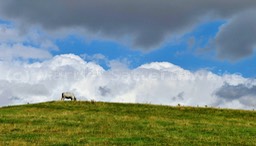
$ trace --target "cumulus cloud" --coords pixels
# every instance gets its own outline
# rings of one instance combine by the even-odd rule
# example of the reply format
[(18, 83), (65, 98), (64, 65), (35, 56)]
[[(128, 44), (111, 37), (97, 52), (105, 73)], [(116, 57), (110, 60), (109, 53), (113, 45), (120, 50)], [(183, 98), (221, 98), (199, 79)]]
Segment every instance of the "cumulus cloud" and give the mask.
[(256, 47), (256, 41), (255, 37), (256, 31), (256, 10), (252, 11), (245, 12), (233, 17), (230, 21), (222, 26), (216, 37), (216, 45), (218, 57), (222, 59), (237, 60), (251, 55)]
[[(143, 65), (134, 69), (129, 69), (122, 66), (112, 66), (109, 70), (105, 70), (97, 64), (92, 62), (87, 62), (75, 55), (69, 54), (54, 57), (43, 62), (27, 63), (9, 63), (5, 61), (0, 62), (0, 71), (2, 72), (0, 78), (0, 100), (2, 105), (13, 104), (17, 104), (55, 100), (60, 100), (61, 92), (66, 91), (70, 91), (75, 93), (79, 100), (92, 100), (113, 102), (146, 103), (170, 105), (175, 105), (179, 104), (186, 105), (199, 106), (207, 105), (217, 107), (219, 106), (224, 107), (250, 109), (255, 108), (255, 94), (249, 94), (255, 89), (243, 88), (243, 92), (246, 97), (242, 97), (237, 100), (233, 97), (228, 100), (230, 95), (228, 92), (224, 92), (224, 86), (226, 89), (227, 84), (234, 87), (246, 85), (249, 83), (256, 85), (256, 81), (236, 75), (217, 75), (205, 70), (200, 70), (195, 72), (191, 72), (173, 64), (165, 62), (155, 62)], [(250, 103), (244, 99), (250, 98)], [(230, 92), (232, 87), (227, 87)], [(246, 95), (253, 95), (249, 97)]]
[(246, 10), (256, 8), (256, 2), (251, 0), (233, 0), (232, 2), (228, 0), (182, 0), (184, 1), (176, 0), (169, 1), (167, 0), (131, 0), (127, 1), (113, 0), (78, 0), (74, 1), (66, 0), (57, 0), (34, 2), (27, 0), (0, 0), (0, 14), (4, 18), (15, 20), (24, 26), (39, 25), (47, 30), (51, 31), (69, 28), (82, 28), (91, 34), (99, 34), (105, 37), (117, 39), (122, 38), (126, 38), (126, 40), (131, 40), (132, 45), (137, 48), (148, 49), (153, 48), (162, 43), (168, 35), (181, 34), (188, 30), (190, 30), (198, 23), (210, 18), (217, 19), (228, 19), (237, 14)]

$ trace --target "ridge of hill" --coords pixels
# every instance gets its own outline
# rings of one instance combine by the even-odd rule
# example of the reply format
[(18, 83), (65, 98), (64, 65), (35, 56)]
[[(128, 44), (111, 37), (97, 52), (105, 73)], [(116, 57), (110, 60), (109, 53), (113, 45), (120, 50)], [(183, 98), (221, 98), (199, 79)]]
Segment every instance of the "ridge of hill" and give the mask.
[(13, 106), (0, 108), (0, 145), (256, 145), (256, 111), (233, 110), (208, 108), (188, 107), (179, 106), (179, 107), (142, 104), (134, 104), (112, 103), (81, 101), (74, 102), (64, 101), (54, 101), (36, 104), (30, 104), (18, 106)]

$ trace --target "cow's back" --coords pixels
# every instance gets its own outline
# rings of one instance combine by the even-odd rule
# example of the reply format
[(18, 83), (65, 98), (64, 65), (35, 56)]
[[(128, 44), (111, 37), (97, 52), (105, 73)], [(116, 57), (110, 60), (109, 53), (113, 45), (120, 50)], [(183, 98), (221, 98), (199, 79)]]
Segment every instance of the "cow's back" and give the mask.
[(70, 92), (64, 92), (63, 91), (62, 96), (69, 97), (74, 97), (74, 94)]

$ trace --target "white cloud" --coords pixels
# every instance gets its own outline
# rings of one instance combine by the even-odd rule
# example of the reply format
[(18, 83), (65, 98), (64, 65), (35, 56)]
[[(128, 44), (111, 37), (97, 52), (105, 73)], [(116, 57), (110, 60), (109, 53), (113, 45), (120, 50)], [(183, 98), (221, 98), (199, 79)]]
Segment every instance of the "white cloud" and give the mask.
[(58, 47), (52, 42), (51, 38), (41, 32), (39, 28), (30, 28), (32, 29), (26, 31), (26, 33), (22, 33), (22, 31), (15, 28), (15, 26), (4, 24), (0, 24), (0, 60), (6, 60), (25, 59), (23, 60), (31, 59), (35, 59), (42, 60), (51, 58), (52, 56), (49, 51), (54, 50), (58, 50)]
[(146, 103), (170, 105), (176, 105), (179, 103), (183, 105), (190, 105), (194, 106), (198, 105), (203, 106), (205, 105), (219, 107), (251, 109), (256, 107), (255, 103), (256, 99), (255, 97), (250, 96), (250, 103), (246, 102), (245, 98), (240, 98), (232, 100), (226, 100), (218, 97), (215, 93), (226, 83), (235, 86), (243, 84), (256, 84), (256, 81), (248, 78), (244, 78), (239, 75), (232, 75), (226, 74), (221, 76), (205, 70), (193, 72), (185, 70), (178, 66), (165, 62), (155, 62), (143, 65), (134, 69), (125, 68), (125, 66), (115, 65), (109, 70), (105, 70), (100, 66), (92, 62), (86, 62), (76, 55), (68, 54), (58, 56), (43, 62), (39, 62), (31, 64), (21, 63), (12, 64), (7, 62), (0, 62), (0, 70), (2, 73), (0, 79), (0, 102), (6, 104), (20, 104), (28, 102), (37, 102), (55, 100), (60, 100), (61, 91), (70, 91), (75, 93), (79, 100), (88, 100), (92, 99), (100, 101), (122, 102), (139, 103)]
[(21, 44), (7, 45), (9, 44), (0, 44), (0, 53), (1, 51), (0, 58), (2, 60), (11, 60), (15, 58), (28, 59), (41, 59), (39, 60), (51, 58), (52, 56), (48, 51), (33, 47), (29, 46), (25, 46)]

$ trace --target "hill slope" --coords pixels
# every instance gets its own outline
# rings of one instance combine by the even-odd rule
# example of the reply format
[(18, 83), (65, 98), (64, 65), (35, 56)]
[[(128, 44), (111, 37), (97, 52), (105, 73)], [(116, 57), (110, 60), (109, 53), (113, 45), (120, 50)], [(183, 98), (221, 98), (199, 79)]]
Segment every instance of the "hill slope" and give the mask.
[(132, 145), (130, 144), (147, 145), (163, 144), (174, 145), (180, 144), (187, 145), (209, 144), (240, 145), (254, 145), (256, 142), (256, 112), (252, 111), (229, 110), (205, 108), (179, 107), (175, 107), (135, 104), (123, 104), (95, 102), (49, 102), (45, 103), (8, 107), (0, 108), (0, 145), (67, 145), (83, 145), (87, 144), (92, 145)]

